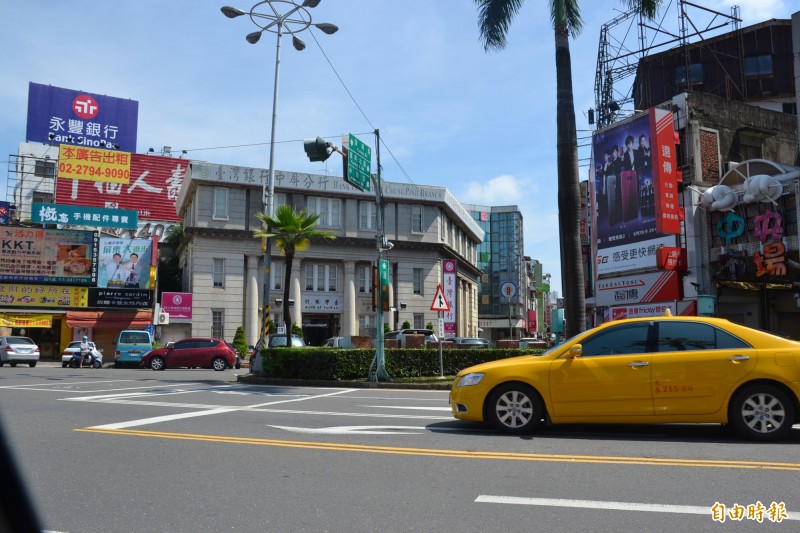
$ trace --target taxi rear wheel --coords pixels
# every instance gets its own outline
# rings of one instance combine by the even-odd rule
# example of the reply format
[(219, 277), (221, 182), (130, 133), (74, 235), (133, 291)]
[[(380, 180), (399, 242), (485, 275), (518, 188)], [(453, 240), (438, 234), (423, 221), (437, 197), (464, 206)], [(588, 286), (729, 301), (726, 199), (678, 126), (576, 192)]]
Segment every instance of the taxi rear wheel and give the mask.
[(522, 383), (507, 383), (497, 388), (490, 394), (486, 407), (486, 420), (490, 422), (498, 429), (506, 433), (515, 434), (525, 434), (531, 432), (538, 426), (544, 415), (543, 401), (533, 388)]
[(795, 415), (794, 406), (789, 396), (779, 388), (768, 384), (755, 384), (746, 387), (737, 393), (731, 403), (729, 418), (732, 427), (740, 434), (749, 439), (759, 441), (770, 441), (785, 438), (791, 430)]

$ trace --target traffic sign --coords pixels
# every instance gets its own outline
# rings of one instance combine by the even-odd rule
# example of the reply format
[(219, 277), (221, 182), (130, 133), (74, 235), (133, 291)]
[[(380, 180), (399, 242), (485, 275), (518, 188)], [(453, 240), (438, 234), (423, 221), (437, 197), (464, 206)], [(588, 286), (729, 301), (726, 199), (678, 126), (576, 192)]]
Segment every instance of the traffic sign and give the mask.
[(450, 312), (450, 306), (445, 297), (441, 284), (439, 284), (432, 303), (430, 309), (431, 311), (446, 312)]
[(500, 288), (500, 292), (502, 296), (510, 300), (512, 298), (516, 295), (517, 289), (516, 285), (512, 282), (506, 281), (501, 284)]
[(349, 139), (347, 157), (347, 173), (345, 177), (345, 181), (358, 188), (364, 191), (370, 191), (371, 167), (371, 148), (353, 135), (349, 133)]

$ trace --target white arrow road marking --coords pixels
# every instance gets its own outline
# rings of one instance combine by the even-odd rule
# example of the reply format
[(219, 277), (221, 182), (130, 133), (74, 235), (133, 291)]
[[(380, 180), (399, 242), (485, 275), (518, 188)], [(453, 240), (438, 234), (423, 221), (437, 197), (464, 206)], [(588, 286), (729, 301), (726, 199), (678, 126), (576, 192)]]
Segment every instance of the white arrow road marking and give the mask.
[[(705, 507), (699, 506), (656, 504), (625, 502), (543, 498), (532, 498), (505, 496), (480, 495), (475, 499), (475, 503), (491, 503), (519, 505), (563, 507), (648, 512), (683, 514), (698, 514), (712, 517), (712, 512), (710, 506)], [(787, 512), (783, 520), (800, 520), (800, 512)]]
[(296, 433), (309, 434), (340, 435), (351, 435), (355, 434), (368, 435), (403, 434), (420, 434), (426, 431), (426, 427), (402, 426), (343, 426), (320, 428), (305, 428), (286, 426), (277, 426), (273, 425), (268, 427), (285, 430)]

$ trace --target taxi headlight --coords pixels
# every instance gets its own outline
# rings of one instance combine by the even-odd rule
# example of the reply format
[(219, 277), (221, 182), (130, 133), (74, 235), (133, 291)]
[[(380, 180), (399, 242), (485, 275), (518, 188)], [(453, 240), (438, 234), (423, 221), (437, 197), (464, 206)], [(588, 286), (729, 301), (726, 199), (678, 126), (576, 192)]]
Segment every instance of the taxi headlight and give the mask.
[(484, 375), (483, 373), (469, 373), (459, 380), (457, 387), (463, 387), (475, 385), (479, 383), (483, 379)]

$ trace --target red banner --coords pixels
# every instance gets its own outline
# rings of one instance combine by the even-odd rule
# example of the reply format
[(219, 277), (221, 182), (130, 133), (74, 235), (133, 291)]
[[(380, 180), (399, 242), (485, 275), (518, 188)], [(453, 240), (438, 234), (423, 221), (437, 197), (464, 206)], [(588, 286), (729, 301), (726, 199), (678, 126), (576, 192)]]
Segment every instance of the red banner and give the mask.
[(677, 166), (675, 139), (672, 114), (667, 110), (655, 108), (650, 108), (650, 117), (651, 137), (654, 141), (653, 159), (654, 183), (656, 190), (655, 207), (656, 221), (656, 229), (659, 233), (680, 234), (680, 223), (682, 216), (678, 196), (678, 180), (679, 170)]
[(683, 248), (663, 246), (657, 249), (657, 255), (656, 257), (657, 267), (662, 270), (674, 270), (683, 271), (687, 270), (687, 251)]
[(177, 214), (175, 205), (189, 162), (183, 159), (137, 154), (132, 154), (130, 180), (127, 184), (88, 181), (74, 179), (56, 178), (56, 204), (137, 210), (139, 219), (169, 222), (177, 222), (181, 221)]

